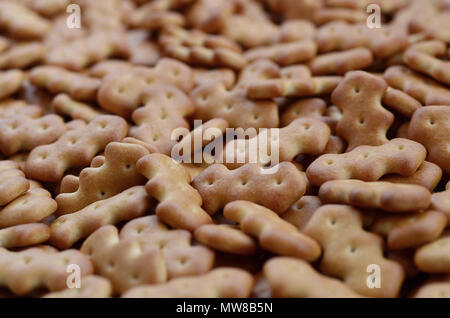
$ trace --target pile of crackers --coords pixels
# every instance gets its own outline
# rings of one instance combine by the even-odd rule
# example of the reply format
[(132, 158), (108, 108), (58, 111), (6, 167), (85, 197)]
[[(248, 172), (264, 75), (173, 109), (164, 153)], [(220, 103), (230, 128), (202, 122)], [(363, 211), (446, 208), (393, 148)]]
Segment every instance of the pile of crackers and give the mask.
[[(450, 87), (450, 2), (441, 0), (0, 0), (0, 295), (6, 297), (450, 297)], [(269, 156), (251, 155), (252, 141), (270, 143)], [(252, 135), (225, 141), (228, 129), (254, 131)], [(174, 149), (183, 149), (183, 160), (173, 160)], [(213, 153), (205, 151), (218, 144)]]

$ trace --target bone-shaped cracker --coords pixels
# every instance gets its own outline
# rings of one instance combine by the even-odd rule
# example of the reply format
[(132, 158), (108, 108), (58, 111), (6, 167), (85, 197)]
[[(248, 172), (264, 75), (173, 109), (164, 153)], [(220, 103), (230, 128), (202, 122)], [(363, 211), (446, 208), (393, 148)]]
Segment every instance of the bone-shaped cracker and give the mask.
[(252, 238), (235, 227), (224, 224), (219, 225), (217, 224), (206, 224), (198, 227), (194, 233), (195, 239), (206, 246), (208, 246), (216, 250), (228, 253), (243, 255), (251, 255), (255, 253), (257, 247)]
[(245, 57), (248, 61), (252, 62), (261, 59), (268, 59), (272, 60), (278, 64), (283, 66), (296, 64), (305, 62), (310, 60), (315, 57), (317, 50), (317, 46), (315, 42), (311, 41), (296, 41), (298, 42), (293, 42), (274, 44), (269, 46), (253, 48), (245, 52)]
[(294, 164), (290, 162), (283, 162), (278, 165), (276, 172), (270, 174), (262, 172), (260, 165), (249, 163), (235, 170), (228, 170), (224, 165), (216, 164), (209, 167), (197, 176), (192, 183), (193, 187), (197, 189), (203, 200), (203, 207), (208, 213), (213, 214), (222, 208), (229, 202), (236, 200), (246, 200), (256, 202), (272, 210), (278, 214), (282, 214), (286, 210), (305, 193), (306, 186), (304, 177)]
[(390, 86), (403, 91), (418, 100), (423, 104), (428, 105), (450, 105), (450, 93), (447, 89), (431, 79), (422, 76), (403, 66), (392, 66), (385, 70), (384, 77), (385, 79)]
[(398, 175), (386, 175), (379, 180), (395, 183), (406, 184), (415, 184), (420, 185), (432, 191), (440, 181), (442, 176), (442, 169), (437, 165), (425, 160), (413, 175), (407, 177), (403, 177)]
[(320, 186), (323, 183), (330, 180), (349, 179), (359, 179), (365, 181), (375, 181), (387, 174), (398, 174), (404, 176), (409, 176), (413, 174), (424, 161), (426, 154), (425, 148), (420, 144), (411, 140), (401, 138), (397, 138), (379, 146), (359, 146), (347, 153), (341, 154), (326, 154), (319, 157), (310, 165), (306, 171), (308, 179), (312, 184)]
[(72, 99), (69, 95), (65, 94), (59, 94), (52, 100), (52, 105), (55, 112), (61, 115), (70, 117), (73, 119), (80, 119), (89, 122), (97, 116), (102, 114), (100, 111), (87, 104)]
[(35, 188), (28, 191), (11, 202), (0, 210), (0, 228), (28, 223), (39, 222), (56, 211), (57, 204), (48, 191), (42, 188)]
[(446, 54), (447, 48), (446, 44), (440, 41), (433, 40), (435, 41), (427, 41), (414, 44), (407, 49), (403, 55), (405, 63), (412, 69), (425, 74), (444, 84), (450, 85), (450, 62), (438, 59), (436, 56), (441, 56)]
[(332, 94), (332, 102), (342, 110), (342, 116), (337, 124), (336, 129), (337, 135), (343, 137), (348, 143), (348, 151), (349, 151), (360, 145), (370, 145), (375, 146), (383, 144), (387, 142), (386, 134), (394, 119), (393, 114), (383, 108), (381, 104), (381, 99), (387, 88), (386, 82), (382, 79), (362, 71), (353, 71), (346, 74), (345, 78), (339, 84)]
[(319, 52), (324, 53), (337, 50), (340, 51), (358, 47), (365, 47), (371, 50), (375, 57), (380, 58), (386, 58), (395, 54), (404, 49), (407, 44), (407, 33), (404, 29), (391, 26), (386, 26), (382, 28), (369, 29), (364, 23), (356, 24), (352, 24), (342, 21), (334, 21), (324, 25), (318, 29), (316, 36), (316, 40), (318, 44)]
[(450, 258), (448, 252), (450, 248), (450, 237), (444, 234), (443, 236), (422, 246), (416, 250), (414, 257), (414, 261), (417, 267), (422, 271), (428, 273), (450, 273)]
[(59, 214), (65, 214), (75, 212), (96, 201), (109, 198), (135, 185), (144, 184), (145, 178), (136, 171), (136, 162), (149, 152), (140, 145), (128, 143), (111, 142), (105, 147), (104, 160), (103, 164), (99, 166), (86, 168), (81, 171), (79, 177), (76, 179), (77, 187), (76, 191), (67, 193), (60, 193), (56, 198)]
[(120, 140), (125, 137), (127, 130), (127, 125), (124, 119), (120, 117), (111, 115), (101, 115), (92, 120), (86, 127), (79, 129), (71, 130), (62, 135), (57, 141), (51, 144), (38, 146), (31, 151), (26, 163), (25, 170), (28, 177), (39, 180), (56, 182), (62, 178), (64, 172), (71, 167), (79, 167), (88, 166), (93, 157), (100, 151), (104, 149), (109, 142)]
[(166, 27), (159, 38), (159, 43), (164, 53), (168, 56), (182, 61), (186, 63), (191, 64), (209, 67), (226, 67), (238, 70), (242, 69), (247, 63), (246, 59), (242, 54), (240, 47), (234, 42), (228, 38), (217, 35), (206, 34), (199, 30), (190, 31), (177, 27)]
[(127, 56), (127, 42), (124, 34), (109, 32), (96, 31), (86, 37), (80, 38), (68, 43), (63, 43), (54, 46), (45, 54), (45, 63), (60, 66), (75, 71), (80, 71), (89, 66), (99, 61), (106, 59), (110, 56)]
[[(269, 164), (273, 152), (278, 151), (278, 162), (291, 161), (297, 156), (301, 154), (322, 154), (330, 138), (330, 129), (327, 124), (318, 119), (312, 118), (298, 118), (285, 127), (278, 129), (278, 136), (271, 131), (264, 131), (256, 136), (250, 136), (250, 138), (245, 140), (231, 140), (226, 144), (222, 154), (224, 163), (227, 167), (234, 168), (241, 166), (248, 162), (257, 163), (263, 165)], [(252, 146), (257, 150), (256, 155), (253, 151)], [(267, 151), (264, 151), (264, 147), (267, 147)]]
[(164, 262), (164, 257), (158, 249), (149, 249), (141, 248), (141, 242), (132, 239), (124, 240), (119, 239), (117, 228), (111, 225), (107, 225), (100, 228), (86, 239), (82, 246), (81, 251), (89, 257), (93, 264), (96, 272), (111, 281), (114, 291), (121, 293), (134, 286), (145, 284), (149, 284), (164, 283), (167, 279), (167, 273)]
[(16, 252), (9, 251), (0, 247), (0, 284), (8, 288), (15, 294), (21, 296), (26, 294), (36, 289), (43, 287), (51, 291), (55, 291), (63, 289), (67, 287), (67, 278), (70, 274), (67, 270), (67, 266), (71, 264), (78, 265), (80, 269), (79, 274), (83, 277), (93, 273), (92, 265), (85, 255), (76, 250), (68, 250), (59, 252), (49, 246), (45, 249), (41, 248), (32, 248)]
[(10, 160), (0, 161), (0, 206), (4, 205), (12, 201), (19, 196), (24, 193), (29, 189), (30, 185), (29, 181), (25, 177), (24, 173), (19, 169), (19, 165), (15, 162)]
[(38, 146), (52, 143), (60, 137), (66, 130), (63, 119), (59, 116), (54, 114), (49, 114), (39, 118), (31, 118), (27, 116), (22, 116), (18, 115), (0, 119), (0, 151), (4, 154), (9, 156), (21, 151), (32, 150)]
[(112, 291), (112, 287), (111, 282), (107, 279), (103, 277), (94, 275), (90, 275), (82, 278), (80, 288), (67, 288), (60, 291), (52, 292), (44, 295), (43, 298), (106, 298), (111, 297)]
[(274, 212), (264, 207), (249, 201), (233, 201), (226, 205), (223, 213), (226, 218), (230, 220), (238, 223), (242, 231), (257, 238), (260, 246), (265, 249), (279, 255), (290, 256), (301, 258), (307, 261), (314, 261), (320, 256), (321, 252), (319, 244), (314, 240), (298, 231), (293, 225), (283, 220)]
[(431, 210), (421, 213), (407, 214), (403, 215), (382, 217), (376, 220), (374, 224), (371, 227), (371, 231), (387, 237), (387, 242), (389, 249), (402, 249), (416, 247), (432, 241), (439, 237), (447, 224), (447, 217), (441, 212)]
[(270, 128), (278, 126), (278, 106), (272, 101), (253, 101), (247, 98), (247, 94), (246, 90), (238, 87), (231, 90), (227, 90), (224, 84), (219, 82), (213, 82), (205, 84), (199, 86), (192, 91), (190, 96), (196, 108), (195, 117), (202, 120), (209, 120), (215, 118), (223, 118), (229, 123), (230, 127), (239, 127), (245, 129), (250, 127), (259, 128)]
[(1, 49), (0, 60), (0, 69), (23, 69), (28, 67), (36, 63), (41, 61), (44, 55), (45, 51), (45, 47), (42, 43), (36, 42), (19, 42), (5, 51)]
[(192, 231), (196, 229), (200, 225), (212, 223), (212, 220), (206, 211), (201, 208), (202, 204), (202, 198), (195, 188), (190, 185), (190, 176), (183, 166), (182, 166), (169, 157), (162, 154), (155, 154), (146, 155), (138, 161), (136, 166), (138, 171), (149, 179), (145, 187), (149, 195), (159, 201), (155, 211), (157, 216), (165, 223), (175, 228), (186, 229)]
[(217, 297), (224, 298), (243, 298), (249, 296), (253, 285), (253, 277), (247, 272), (241, 269), (222, 267), (224, 268), (215, 269), (206, 274), (192, 277), (178, 278), (164, 284), (155, 285), (139, 286), (131, 289), (122, 295), (122, 297), (129, 298), (159, 298), (163, 297), (178, 298), (182, 298), (186, 297), (193, 298), (213, 298)]
[(314, 58), (309, 64), (311, 70), (314, 75), (343, 74), (349, 71), (363, 69), (370, 66), (373, 61), (373, 57), (371, 51), (365, 48), (356, 48), (341, 52), (337, 52), (320, 55)]
[(185, 93), (174, 86), (168, 85), (154, 85), (142, 92), (141, 99), (144, 106), (136, 109), (132, 114), (132, 118), (136, 125), (130, 128), (129, 135), (145, 142), (159, 149), (163, 154), (169, 154), (176, 141), (172, 135), (175, 128), (189, 128), (189, 124), (185, 117), (192, 114), (195, 110), (194, 106), (189, 98)]
[[(321, 271), (325, 274), (340, 278), (355, 291), (362, 295), (377, 297), (395, 297), (398, 293), (403, 281), (404, 273), (400, 264), (384, 258), (383, 253), (383, 240), (378, 236), (363, 229), (362, 216), (360, 212), (348, 206), (340, 205), (325, 205), (315, 211), (303, 232), (319, 242), (323, 249), (323, 255), (320, 267)], [(367, 270), (370, 264), (376, 264), (383, 279), (380, 288), (369, 288), (367, 282), (370, 274)]]
[(445, 172), (450, 173), (450, 106), (427, 106), (416, 111), (411, 119), (408, 131), (408, 137), (411, 139), (421, 143), (427, 148), (428, 152), (427, 160), (428, 160), (438, 165)]
[(407, 94), (400, 90), (392, 88), (393, 87), (388, 87), (383, 96), (382, 99), (383, 104), (392, 109), (409, 118), (414, 114), (414, 112), (422, 106), (419, 101)]
[(98, 101), (101, 107), (116, 114), (127, 117), (136, 109), (141, 101), (140, 96), (142, 91), (152, 86), (156, 83), (173, 85), (186, 92), (190, 90), (194, 84), (192, 71), (187, 65), (172, 59), (165, 58), (160, 60), (153, 68), (140, 66), (134, 67), (126, 73), (112, 73), (104, 78), (99, 89), (98, 96)]
[(134, 239), (139, 241), (142, 249), (159, 249), (164, 256), (164, 261), (167, 271), (168, 279), (183, 276), (188, 276), (204, 274), (210, 270), (214, 262), (214, 253), (208, 248), (199, 245), (195, 246), (191, 245), (192, 236), (190, 232), (183, 230), (169, 230), (166, 225), (159, 221), (157, 216), (153, 215), (137, 218), (127, 223), (120, 231), (120, 240)]
[(273, 78), (264, 80), (256, 81), (248, 86), (247, 95), (254, 99), (261, 99), (281, 97), (302, 97), (319, 95), (331, 93), (338, 85), (342, 78), (339, 76), (318, 76), (310, 78), (300, 79), (296, 78), (292, 79), (288, 78)]
[(321, 185), (319, 192), (319, 196), (322, 202), (333, 203), (346, 204), (363, 208), (375, 208), (391, 212), (398, 212), (419, 211), (428, 207), (430, 203), (430, 193), (428, 189), (418, 185), (396, 184), (388, 182), (377, 181), (373, 182), (366, 182), (359, 180), (332, 180)]
[(0, 247), (9, 248), (28, 246), (39, 244), (44, 242), (48, 240), (50, 236), (50, 231), (49, 227), (45, 224), (41, 223), (31, 223), (29, 224), (24, 224), (8, 227), (0, 230)]
[(29, 76), (30, 82), (38, 87), (45, 88), (52, 93), (66, 93), (70, 95), (75, 99), (86, 100), (95, 100), (99, 88), (101, 83), (99, 79), (92, 78), (83, 74), (68, 71), (63, 68), (56, 66), (40, 66), (33, 68)]
[(0, 97), (2, 99), (8, 97), (8, 96), (13, 94), (19, 90), (23, 82), (25, 77), (23, 72), (19, 70), (8, 70), (10, 71), (0, 72), (0, 86), (1, 84)]
[(11, 36), (25, 39), (42, 38), (50, 28), (50, 24), (49, 21), (19, 3), (10, 1), (2, 1), (0, 4), (0, 29), (10, 34)]
[(280, 40), (280, 29), (269, 19), (260, 3), (245, 1), (235, 1), (236, 6), (233, 13), (226, 16), (221, 27), (221, 33), (227, 37), (241, 44), (243, 47), (250, 48), (274, 43)]
[(336, 279), (323, 275), (315, 270), (311, 265), (304, 261), (299, 259), (284, 257), (276, 257), (271, 259), (264, 264), (264, 276), (270, 287), (272, 297), (303, 298), (326, 298), (341, 297), (346, 298), (361, 297), (347, 285)]
[(107, 199), (98, 201), (91, 204), (76, 212), (60, 216), (51, 225), (51, 236), (50, 241), (52, 244), (61, 248), (68, 248), (81, 239), (89, 235), (103, 225), (112, 224), (116, 224), (122, 221), (129, 220), (141, 216), (148, 211), (152, 203), (151, 199), (147, 194), (143, 186), (135, 186)]

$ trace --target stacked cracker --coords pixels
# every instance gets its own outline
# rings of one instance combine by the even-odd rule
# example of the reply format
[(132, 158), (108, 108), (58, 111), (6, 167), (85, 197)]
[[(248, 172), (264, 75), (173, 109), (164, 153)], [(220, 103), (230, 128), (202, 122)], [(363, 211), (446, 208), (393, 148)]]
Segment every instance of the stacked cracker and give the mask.
[[(0, 0), (0, 287), (17, 297), (450, 297), (450, 181), (450, 3), (440, 0), (125, 0), (71, 1), (81, 8), (81, 29), (66, 26), (68, 0)], [(250, 146), (254, 141), (268, 144), (276, 139), (279, 163), (266, 156), (251, 157)], [(379, 5), (381, 28), (370, 29), (366, 24), (368, 4)], [(225, 142), (227, 128), (255, 129), (250, 138)], [(72, 288), (66, 284), (71, 265), (78, 265), (82, 288)], [(202, 162), (173, 161), (170, 154), (191, 147), (185, 159), (202, 158)], [(206, 150), (221, 140), (220, 152), (208, 157)], [(375, 269), (382, 283), (378, 287), (375, 277), (369, 274)], [(214, 137), (204, 132), (214, 128)]]

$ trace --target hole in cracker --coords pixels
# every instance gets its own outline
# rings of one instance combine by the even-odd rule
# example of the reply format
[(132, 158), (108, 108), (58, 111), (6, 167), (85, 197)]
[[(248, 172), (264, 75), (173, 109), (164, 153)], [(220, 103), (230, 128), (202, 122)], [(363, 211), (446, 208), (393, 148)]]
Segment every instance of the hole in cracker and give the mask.
[(232, 109), (232, 105), (230, 104), (228, 104), (224, 107), (228, 110), (231, 110)]
[(330, 219), (329, 223), (331, 224), (329, 225), (335, 226), (337, 222), (336, 219)]
[(24, 264), (29, 264), (32, 260), (32, 258), (28, 256), (25, 256), (24, 259)]
[(360, 88), (358, 87), (356, 87), (353, 89), (355, 94), (359, 94), (360, 92)]
[(124, 87), (119, 87), (117, 91), (119, 94), (125, 93), (123, 92), (125, 91)]
[(364, 153), (363, 156), (363, 158), (368, 158), (369, 157), (369, 153)]
[(358, 121), (359, 124), (362, 125), (365, 123), (365, 119), (363, 118), (359, 118)]
[(46, 130), (50, 127), (46, 124), (42, 124), (41, 127), (42, 130)]
[(130, 170), (131, 168), (131, 164), (126, 164), (125, 166), (125, 170)]
[(153, 82), (153, 78), (147, 78), (146, 81), (147, 84), (151, 84)]
[(258, 114), (254, 114), (253, 117), (254, 120), (258, 120), (259, 116)]
[(279, 185), (283, 184), (282, 183), (282, 181), (283, 180), (280, 179), (276, 180), (276, 184)]
[(174, 69), (173, 73), (174, 77), (177, 77), (180, 73), (181, 72), (177, 69)]
[(310, 128), (310, 124), (304, 124), (303, 126), (304, 130), (309, 130)]
[(247, 184), (247, 180), (241, 180), (241, 185), (244, 186)]
[(102, 198), (104, 197), (106, 193), (104, 191), (100, 191), (99, 193), (99, 197)]
[(183, 257), (180, 257), (182, 258), (178, 258), (180, 259), (178, 260), (181, 265), (183, 265), (187, 263), (187, 258)]
[(333, 160), (328, 160), (327, 163), (328, 165), (332, 165), (333, 164)]
[(403, 145), (399, 145), (398, 148), (399, 150), (403, 150), (404, 148), (404, 146)]
[(207, 180), (206, 184), (210, 186), (213, 185), (214, 181), (212, 180)]
[(166, 94), (166, 98), (169, 99), (171, 99), (173, 97), (173, 93), (171, 92), (167, 92)]
[(350, 253), (355, 253), (356, 252), (356, 248), (353, 246), (349, 246), (348, 250), (349, 250)]
[(431, 117), (428, 121), (429, 124), (431, 125), (435, 125), (435, 120), (432, 118)]
[(114, 268), (115, 264), (113, 260), (112, 260), (108, 263), (107, 268), (108, 270), (112, 270)]

